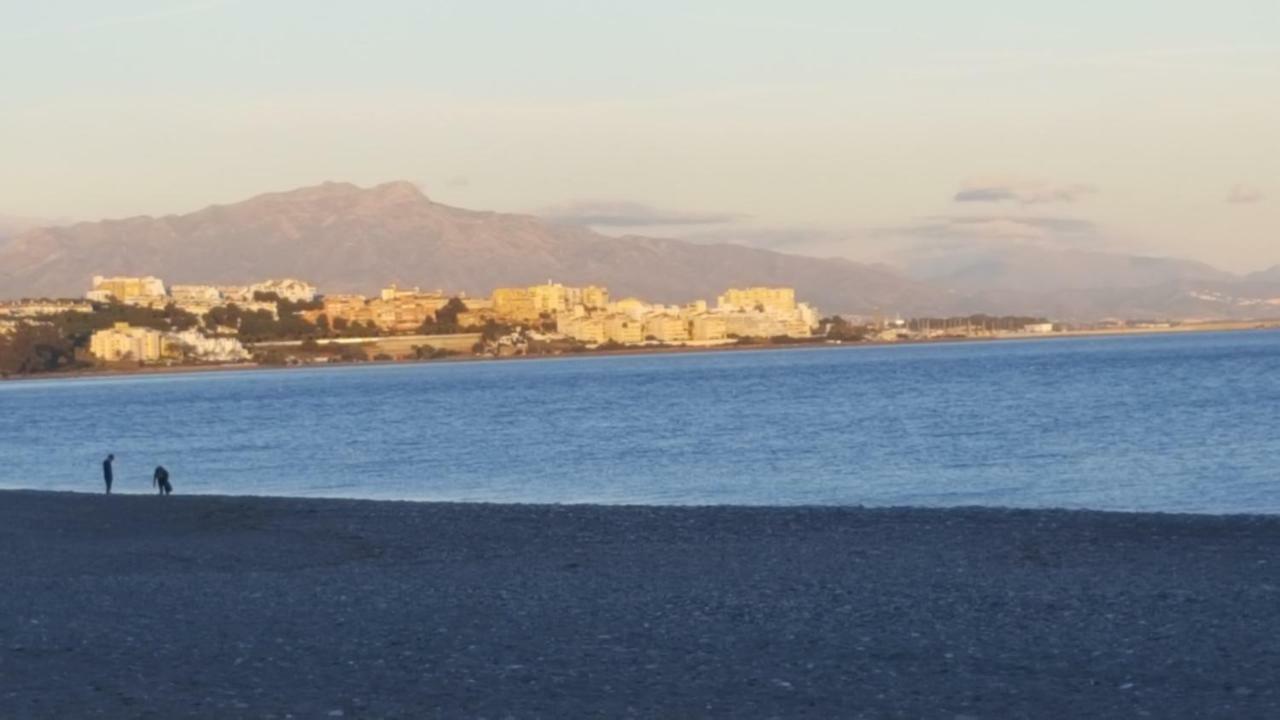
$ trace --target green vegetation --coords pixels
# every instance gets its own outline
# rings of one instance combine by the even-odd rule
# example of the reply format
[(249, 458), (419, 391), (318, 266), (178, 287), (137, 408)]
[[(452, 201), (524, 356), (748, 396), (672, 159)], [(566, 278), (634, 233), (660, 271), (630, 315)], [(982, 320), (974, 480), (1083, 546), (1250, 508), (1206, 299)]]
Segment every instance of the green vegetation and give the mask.
[(464, 332), (458, 323), (458, 314), (467, 310), (465, 303), (459, 298), (453, 297), (445, 305), (436, 311), (434, 318), (428, 318), (418, 329), (419, 334), (433, 335), (438, 334), (451, 334)]
[(430, 345), (413, 346), (414, 358), (418, 360), (436, 360), (458, 355), (458, 352), (441, 348), (436, 348)]
[(19, 323), (11, 333), (0, 334), (0, 377), (56, 371), (78, 367), (74, 345), (51, 324)]
[(266, 310), (246, 310), (232, 303), (226, 306), (212, 308), (205, 317), (205, 327), (212, 333), (217, 333), (219, 328), (235, 328), (242, 342), (250, 343), (283, 340), (298, 340), (317, 335), (317, 327), (296, 315), (281, 315), (277, 320)]
[(833, 316), (820, 320), (821, 333), (826, 339), (847, 342), (857, 342), (865, 339), (865, 328), (857, 327), (841, 316)]
[(110, 328), (116, 323), (125, 323), (137, 327), (146, 327), (164, 331), (181, 331), (197, 326), (199, 319), (171, 304), (162, 309), (129, 306), (118, 303), (95, 303), (93, 313), (86, 313), (69, 311), (49, 316), (38, 322), (25, 322), (18, 324), (12, 334), (0, 335), (0, 374), (7, 375), (53, 372), (86, 367), (89, 363), (84, 361), (92, 334), (99, 330)]

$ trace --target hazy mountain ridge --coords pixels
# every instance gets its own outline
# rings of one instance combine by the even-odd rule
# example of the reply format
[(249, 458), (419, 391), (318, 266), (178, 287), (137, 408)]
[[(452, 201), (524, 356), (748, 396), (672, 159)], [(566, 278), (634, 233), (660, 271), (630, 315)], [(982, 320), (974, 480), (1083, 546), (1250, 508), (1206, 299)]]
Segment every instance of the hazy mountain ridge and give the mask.
[(258, 196), (240, 203), (213, 206), (189, 214), (104, 221), (30, 231), (0, 247), (0, 295), (80, 295), (93, 274), (155, 274), (170, 282), (230, 283), (271, 276), (304, 277), (329, 292), (370, 292), (390, 282), (485, 295), (496, 286), (530, 284), (550, 279), (574, 284), (603, 283), (617, 296), (636, 295), (665, 303), (712, 297), (727, 287), (746, 284), (785, 284), (800, 287), (802, 296), (831, 311), (874, 312), (878, 309), (932, 311), (944, 308), (946, 294), (881, 268), (840, 259), (807, 258), (734, 245), (709, 245), (642, 237), (610, 238), (580, 227), (552, 224), (532, 216), (466, 210), (431, 202), (409, 183), (394, 182), (367, 189), (340, 182)]
[(1280, 281), (1280, 266), (1242, 278), (1193, 261), (1030, 247), (981, 248), (936, 262), (930, 272), (914, 278), (886, 266), (833, 258), (814, 258), (731, 244), (709, 244), (637, 236), (609, 237), (580, 226), (552, 223), (534, 216), (467, 210), (432, 202), (409, 182), (393, 182), (366, 189), (347, 183), (332, 183), (267, 194), (182, 215), (144, 216), (30, 230), (0, 243), (0, 297), (83, 295), (93, 274), (155, 274), (172, 283), (241, 283), (260, 278), (288, 276), (308, 279), (326, 292), (371, 292), (391, 282), (486, 296), (493, 287), (554, 281), (605, 284), (617, 298), (628, 294), (666, 303), (713, 297), (726, 287), (756, 284), (791, 285), (826, 313), (891, 314), (1020, 313), (1077, 321), (1107, 317), (1193, 318), (1280, 316)]

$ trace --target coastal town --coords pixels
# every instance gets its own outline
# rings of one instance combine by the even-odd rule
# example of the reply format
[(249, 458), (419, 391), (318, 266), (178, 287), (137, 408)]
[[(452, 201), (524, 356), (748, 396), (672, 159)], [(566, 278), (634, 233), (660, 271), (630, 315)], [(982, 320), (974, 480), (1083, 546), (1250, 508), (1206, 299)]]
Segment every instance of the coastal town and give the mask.
[(717, 347), (752, 341), (802, 342), (825, 338), (830, 329), (813, 306), (797, 300), (795, 289), (779, 287), (729, 288), (712, 303), (700, 300), (683, 305), (663, 305), (632, 297), (613, 299), (605, 286), (574, 287), (552, 282), (525, 287), (500, 287), (485, 298), (390, 285), (372, 297), (355, 294), (323, 294), (309, 282), (289, 278), (239, 285), (168, 284), (159, 277), (94, 277), (82, 298), (26, 300), (0, 303), (0, 336), (30, 346), (26, 365), (5, 368), (12, 374), (74, 366), (109, 369), (196, 364), (302, 364), (339, 361), (433, 359), (457, 355), (504, 356), (661, 347)]
[(309, 282), (293, 278), (271, 279), (244, 285), (168, 284), (160, 277), (93, 276), (83, 297), (71, 299), (30, 299), (0, 302), (0, 376), (10, 376), (59, 371), (124, 371), (153, 368), (200, 366), (305, 365), (318, 363), (486, 358), (592, 352), (699, 349), (819, 343), (911, 342), (948, 339), (1050, 336), (1067, 332), (1167, 331), (1179, 328), (1168, 322), (1115, 322), (1073, 327), (1038, 317), (979, 315), (947, 318), (825, 317), (791, 287), (729, 287), (712, 300), (667, 305), (629, 296), (614, 299), (606, 286), (571, 286), (552, 281), (530, 286), (499, 287), (482, 297), (389, 285), (373, 296), (324, 292)]
[(825, 316), (788, 286), (727, 288), (714, 299), (671, 305), (629, 296), (614, 299), (606, 286), (571, 286), (552, 281), (530, 286), (498, 287), (485, 297), (389, 285), (373, 296), (324, 292), (309, 282), (293, 278), (271, 279), (244, 285), (168, 284), (160, 277), (93, 276), (83, 297), (71, 299), (30, 299), (0, 302), (0, 375), (10, 376), (70, 370), (113, 371), (192, 366), (306, 365), (319, 363), (508, 357), (592, 352), (730, 348), (742, 346), (921, 341), (947, 339), (1046, 336), (1073, 330), (1095, 332), (1173, 329), (1169, 323), (1110, 323), (1081, 329), (1037, 317), (878, 318)]

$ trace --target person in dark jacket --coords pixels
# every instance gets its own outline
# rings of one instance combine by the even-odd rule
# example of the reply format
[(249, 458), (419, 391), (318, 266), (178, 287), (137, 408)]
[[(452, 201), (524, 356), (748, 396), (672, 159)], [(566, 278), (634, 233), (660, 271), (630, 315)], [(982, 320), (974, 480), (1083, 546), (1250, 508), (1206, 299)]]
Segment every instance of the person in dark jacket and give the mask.
[(112, 465), (114, 458), (114, 454), (109, 454), (102, 463), (103, 475), (106, 490), (106, 494), (110, 494), (112, 489), (113, 477), (113, 469)]
[(162, 466), (157, 466), (153, 475), (153, 486), (157, 487), (160, 495), (167, 495), (172, 493), (172, 487), (169, 481), (169, 472)]

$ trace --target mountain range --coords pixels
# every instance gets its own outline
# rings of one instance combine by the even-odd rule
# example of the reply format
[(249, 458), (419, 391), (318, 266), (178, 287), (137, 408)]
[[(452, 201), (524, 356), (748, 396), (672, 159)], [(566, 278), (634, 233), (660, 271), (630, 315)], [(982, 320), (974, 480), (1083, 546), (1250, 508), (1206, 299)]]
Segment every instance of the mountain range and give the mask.
[(1190, 261), (1078, 252), (1064, 253), (1025, 248), (974, 259), (942, 273), (915, 275), (886, 265), (795, 255), (728, 243), (709, 244), (636, 236), (614, 237), (528, 215), (465, 210), (433, 202), (409, 182), (392, 182), (369, 188), (335, 182), (260, 196), (183, 215), (149, 216), (30, 229), (0, 239), (0, 297), (80, 296), (94, 274), (152, 274), (172, 283), (241, 283), (263, 277), (303, 277), (327, 292), (370, 292), (389, 283), (485, 295), (496, 286), (532, 284), (550, 279), (568, 284), (605, 284), (615, 297), (634, 295), (668, 304), (713, 297), (728, 286), (789, 285), (825, 312), (917, 315), (979, 312), (1037, 314), (1062, 319), (1113, 317), (1249, 317), (1280, 314), (1280, 278), (1280, 267), (1241, 277)]

